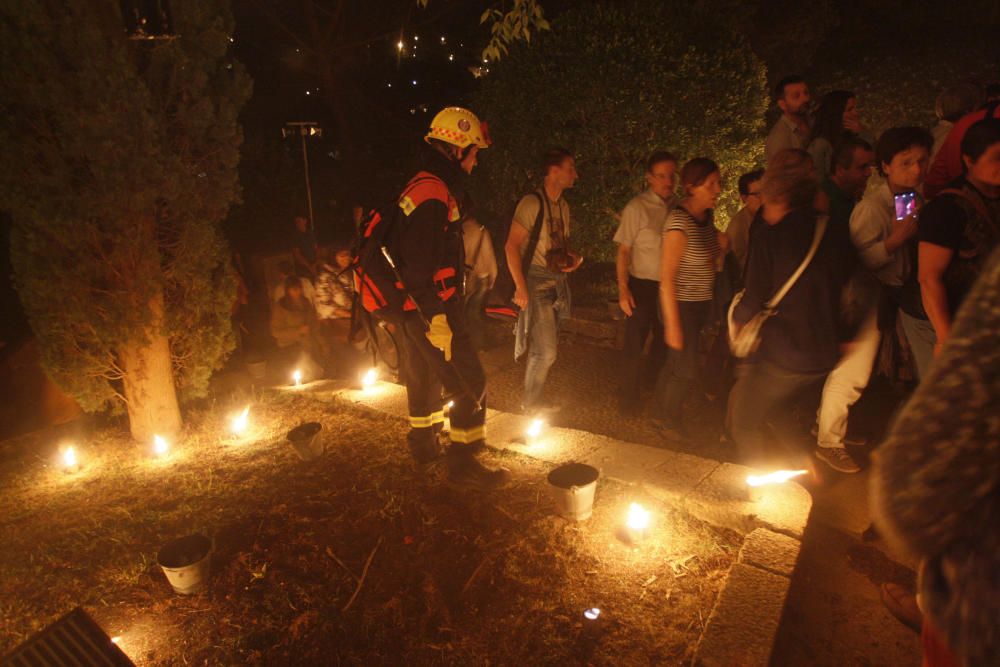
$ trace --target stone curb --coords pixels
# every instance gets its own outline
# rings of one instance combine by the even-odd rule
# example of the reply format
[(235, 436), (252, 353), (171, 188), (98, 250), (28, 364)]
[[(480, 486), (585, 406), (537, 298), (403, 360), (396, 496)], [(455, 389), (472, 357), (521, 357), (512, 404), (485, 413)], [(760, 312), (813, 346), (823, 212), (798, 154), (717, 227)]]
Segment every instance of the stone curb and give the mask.
[[(761, 487), (751, 493), (745, 479), (752, 471), (744, 466), (617, 440), (609, 437), (568, 428), (547, 427), (537, 439), (524, 435), (532, 419), (525, 416), (488, 409), (486, 422), (491, 448), (517, 452), (554, 465), (577, 460), (598, 468), (604, 477), (637, 486), (667, 505), (673, 505), (714, 526), (735, 530), (745, 536), (743, 545), (721, 591), (696, 648), (693, 666), (767, 665), (812, 506), (811, 496), (798, 484), (790, 483)], [(381, 381), (368, 390), (345, 387), (343, 383), (320, 382), (296, 390), (320, 398), (335, 397), (388, 414), (405, 415), (407, 411), (405, 387)]]

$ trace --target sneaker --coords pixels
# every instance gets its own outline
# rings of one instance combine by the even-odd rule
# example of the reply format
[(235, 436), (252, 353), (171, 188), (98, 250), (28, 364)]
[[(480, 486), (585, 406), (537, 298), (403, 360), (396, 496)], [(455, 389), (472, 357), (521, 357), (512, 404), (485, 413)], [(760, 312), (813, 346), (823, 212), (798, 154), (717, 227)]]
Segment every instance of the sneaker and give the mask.
[(843, 447), (832, 448), (828, 447), (819, 447), (815, 452), (816, 457), (828, 465), (835, 470), (844, 473), (858, 473), (861, 469)]
[[(844, 438), (844, 444), (848, 446), (857, 447), (865, 447), (868, 443), (868, 439), (862, 436), (847, 434)], [(810, 433), (814, 438), (818, 438), (818, 427), (815, 423), (811, 429)]]
[(482, 492), (498, 489), (507, 484), (510, 476), (507, 470), (501, 468), (494, 470), (485, 467), (472, 452), (454, 452), (450, 449), (448, 459), (448, 474), (447, 479), (450, 484), (458, 487)]

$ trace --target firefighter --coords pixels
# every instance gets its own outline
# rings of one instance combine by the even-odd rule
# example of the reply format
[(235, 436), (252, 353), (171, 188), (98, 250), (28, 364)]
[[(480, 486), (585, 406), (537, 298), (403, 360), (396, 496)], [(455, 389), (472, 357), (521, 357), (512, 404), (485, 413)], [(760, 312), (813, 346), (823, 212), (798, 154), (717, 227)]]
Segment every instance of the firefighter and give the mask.
[(476, 457), (485, 445), (486, 378), (472, 342), (463, 311), (463, 249), (460, 205), (466, 201), (465, 181), (477, 163), (477, 153), (490, 145), (486, 125), (465, 108), (449, 107), (439, 112), (431, 122), (422, 167), (409, 183), (398, 203), (404, 215), (391, 243), (407, 297), (402, 325), (403, 377), (406, 382), (410, 425), (407, 442), (414, 458), (423, 465), (441, 456), (440, 436), (444, 421), (443, 400), (450, 400), (450, 444), (446, 454), (449, 483), (482, 491), (497, 488), (507, 482), (508, 471), (485, 468)]

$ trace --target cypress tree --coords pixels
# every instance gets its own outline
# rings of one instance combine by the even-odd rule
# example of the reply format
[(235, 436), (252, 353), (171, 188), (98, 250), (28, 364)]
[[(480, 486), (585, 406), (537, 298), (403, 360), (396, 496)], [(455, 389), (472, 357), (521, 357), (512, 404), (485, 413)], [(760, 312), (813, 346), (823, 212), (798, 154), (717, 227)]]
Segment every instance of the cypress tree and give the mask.
[(14, 281), (51, 377), (88, 411), (127, 409), (132, 437), (147, 442), (156, 433), (175, 436), (182, 426), (178, 402), (204, 394), (212, 371), (219, 367), (233, 346), (229, 317), (236, 286), (220, 224), (240, 195), (237, 170), (242, 135), (237, 115), (251, 93), (251, 80), (230, 52), (234, 25), (227, 0), (172, 0), (174, 39), (129, 40), (118, 4), (100, 0), (20, 0), (0, 5), (0, 145), (5, 154), (0, 167), (0, 206), (12, 215), (11, 249)]

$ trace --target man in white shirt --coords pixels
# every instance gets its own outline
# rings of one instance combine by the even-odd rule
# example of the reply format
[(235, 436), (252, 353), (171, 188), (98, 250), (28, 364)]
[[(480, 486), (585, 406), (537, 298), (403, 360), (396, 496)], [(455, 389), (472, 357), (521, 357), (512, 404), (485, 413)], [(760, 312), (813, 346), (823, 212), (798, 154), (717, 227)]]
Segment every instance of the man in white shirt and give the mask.
[(676, 180), (677, 158), (667, 151), (656, 151), (647, 161), (646, 175), (647, 189), (629, 201), (623, 210), (619, 227), (613, 239), (618, 246), (616, 266), (620, 308), (627, 317), (624, 343), (621, 382), (619, 392), (619, 410), (626, 415), (639, 413), (642, 376), (641, 360), (647, 337), (652, 334), (650, 361), (647, 368), (651, 378), (656, 378), (665, 358), (663, 325), (658, 314), (659, 283), (663, 224), (672, 205)]
[(784, 77), (775, 87), (774, 95), (775, 101), (782, 114), (769, 133), (765, 145), (765, 159), (768, 163), (775, 154), (786, 149), (803, 149), (807, 148), (810, 131), (809, 116), (811, 97), (808, 86), (802, 77), (795, 75)]

